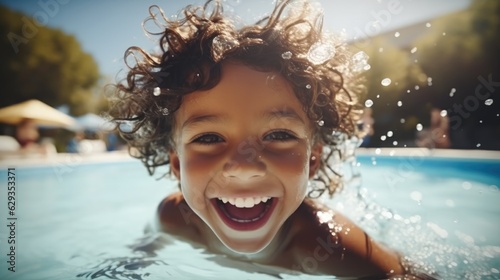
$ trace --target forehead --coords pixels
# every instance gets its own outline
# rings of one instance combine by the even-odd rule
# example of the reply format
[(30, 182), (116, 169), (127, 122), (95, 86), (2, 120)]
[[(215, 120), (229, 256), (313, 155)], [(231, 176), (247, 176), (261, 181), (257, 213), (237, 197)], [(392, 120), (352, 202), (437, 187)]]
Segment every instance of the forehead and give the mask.
[(181, 119), (188, 117), (193, 114), (200, 114), (208, 111), (222, 113), (244, 115), (250, 117), (270, 111), (276, 111), (293, 110), (305, 120), (306, 118), (302, 105), (294, 94), (292, 86), (279, 73), (259, 71), (240, 63), (234, 62), (228, 62), (223, 64), (220, 82), (214, 88), (204, 91), (197, 91), (185, 96), (176, 118)]

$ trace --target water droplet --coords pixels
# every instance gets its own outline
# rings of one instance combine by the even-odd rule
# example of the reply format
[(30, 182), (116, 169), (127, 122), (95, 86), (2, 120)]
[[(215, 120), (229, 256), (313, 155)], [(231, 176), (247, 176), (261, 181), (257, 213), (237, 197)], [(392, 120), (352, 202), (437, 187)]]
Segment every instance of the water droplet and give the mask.
[(443, 31), (442, 36), (446, 36), (446, 32), (444, 32)]
[(482, 145), (479, 143), (475, 145), (477, 146), (475, 147), (479, 147), (478, 148)]
[(353, 66), (353, 71), (359, 72), (365, 70), (365, 71), (370, 69), (371, 67), (368, 63), (369, 56), (363, 51), (359, 51), (361, 52), (357, 52), (352, 58)]
[(400, 32), (395, 32), (394, 35), (394, 37), (398, 38), (399, 36), (400, 38)]
[(309, 61), (315, 65), (321, 64), (329, 60), (334, 57), (336, 52), (334, 46), (320, 42), (317, 42), (311, 46), (307, 54), (307, 57)]
[(451, 199), (446, 199), (445, 201), (445, 205), (449, 207), (455, 207), (455, 204), (453, 200)]
[(493, 103), (493, 99), (490, 98), (490, 99), (485, 100), (484, 104), (488, 106), (492, 105)]
[(417, 201), (421, 201), (423, 196), (422, 195), (421, 193), (417, 191), (414, 191), (410, 193), (410, 198), (413, 200)]
[(398, 145), (398, 141), (393, 141), (393, 145), (396, 146)]
[(405, 123), (405, 119), (403, 118), (401, 118), (400, 121), (400, 123), (404, 124)]
[(155, 87), (153, 91), (153, 95), (155, 96), (159, 96), (161, 93), (161, 91), (159, 87)]
[(423, 127), (423, 125), (419, 123), (416, 125), (417, 132), (418, 131), (422, 131)]
[(312, 86), (309, 84), (307, 84), (306, 87), (307, 89), (311, 89)]
[(377, 99), (381, 97), (380, 96), (379, 93), (376, 97)]
[(288, 60), (292, 58), (292, 53), (289, 51), (285, 51), (287, 52), (282, 53), (282, 58), (286, 60)]
[(431, 23), (427, 22), (426, 25), (427, 28), (431, 27)]
[(376, 148), (375, 150), (375, 154), (379, 155), (381, 153), (381, 149), (380, 148)]
[(217, 62), (223, 57), (226, 52), (230, 50), (239, 45), (239, 43), (235, 38), (223, 35), (218, 35), (213, 39), (212, 44), (212, 53), (213, 59)]
[(324, 121), (323, 120), (319, 120), (318, 123), (319, 126), (323, 126), (324, 125)]
[(162, 108), (161, 111), (162, 114), (165, 115), (169, 115), (169, 111), (168, 108)]
[(410, 52), (413, 53), (415, 53), (417, 51), (417, 47), (413, 47)]
[(443, 117), (447, 116), (447, 110), (443, 110), (440, 112), (440, 116)]
[(466, 181), (465, 180), (462, 184), (462, 188), (466, 190), (470, 190), (472, 188), (472, 184), (470, 182)]
[(398, 101), (397, 104), (398, 107), (401, 107), (402, 105), (402, 101)]
[(388, 131), (387, 134), (388, 137), (392, 137), (393, 135), (393, 131)]
[(483, 123), (483, 121), (481, 120), (479, 120), (479, 123)]
[(383, 135), (380, 137), (381, 141), (385, 141), (387, 138), (387, 136), (385, 135)]
[(373, 101), (371, 99), (367, 99), (365, 102), (365, 107), (367, 107), (368, 108), (373, 106)]
[(381, 82), (382, 85), (385, 86), (389, 86), (391, 83), (392, 82), (390, 78), (384, 78)]
[(449, 94), (450, 97), (453, 97), (455, 92), (456, 92), (456, 89), (454, 88), (452, 88)]
[(419, 85), (416, 85), (415, 88), (415, 90), (419, 90), (420, 89)]

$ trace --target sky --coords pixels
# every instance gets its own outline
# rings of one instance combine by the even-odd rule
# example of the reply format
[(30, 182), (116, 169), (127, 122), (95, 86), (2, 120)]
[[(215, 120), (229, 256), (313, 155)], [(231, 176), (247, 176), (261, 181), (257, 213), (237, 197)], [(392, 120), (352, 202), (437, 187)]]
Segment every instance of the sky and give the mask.
[[(84, 1), (76, 0), (0, 0), (0, 4), (25, 13), (30, 20), (38, 24), (61, 29), (67, 33), (75, 36), (82, 45), (83, 50), (91, 54), (96, 60), (102, 74), (114, 77), (124, 67), (123, 60), (123, 55), (126, 49), (131, 46), (138, 46), (148, 50), (153, 49), (155, 45), (154, 40), (148, 38), (143, 31), (141, 23), (148, 17), (148, 8), (152, 5), (158, 5), (164, 10), (167, 16), (176, 15), (185, 6), (189, 4), (203, 4), (204, 0), (134, 0), (88, 0)], [(375, 35), (381, 32), (397, 29), (410, 24), (425, 22), (441, 15), (466, 8), (472, 0), (318, 0), (324, 12), (324, 29), (334, 32), (345, 30), (347, 38), (362, 37), (366, 35)], [(223, 0), (226, 11), (236, 14), (245, 23), (253, 23), (271, 11), (274, 5), (272, 0)]]

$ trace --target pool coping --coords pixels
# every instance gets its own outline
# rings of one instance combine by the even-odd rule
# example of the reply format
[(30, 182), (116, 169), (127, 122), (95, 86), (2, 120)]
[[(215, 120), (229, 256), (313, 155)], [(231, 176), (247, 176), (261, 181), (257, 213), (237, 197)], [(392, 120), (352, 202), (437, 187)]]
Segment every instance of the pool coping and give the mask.
[(491, 159), (500, 160), (500, 151), (493, 150), (459, 149), (439, 149), (417, 148), (386, 148), (358, 148), (356, 151), (356, 155), (369, 156), (387, 156), (406, 157), (425, 156), (433, 158), (452, 158), (475, 159)]
[[(101, 153), (81, 154), (60, 153), (47, 155), (33, 154), (0, 154), (0, 167), (6, 167), (27, 166), (32, 167), (39, 166), (72, 165), (84, 163), (100, 163), (111, 162), (138, 161), (129, 155), (128, 151), (124, 151), (117, 151)], [(409, 148), (358, 148), (355, 155), (364, 156), (394, 156), (398, 157), (405, 156), (411, 157), (420, 156), (424, 156), (434, 158), (453, 158), (476, 159), (491, 159), (500, 160), (500, 151), (486, 150), (468, 150), (444, 149)]]

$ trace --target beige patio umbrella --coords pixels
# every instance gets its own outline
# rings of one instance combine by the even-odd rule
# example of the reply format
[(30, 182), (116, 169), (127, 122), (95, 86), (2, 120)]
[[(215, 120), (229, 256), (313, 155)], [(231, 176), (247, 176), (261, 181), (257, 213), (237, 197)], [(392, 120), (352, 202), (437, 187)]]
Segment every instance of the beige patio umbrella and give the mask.
[(29, 119), (33, 121), (38, 125), (54, 126), (61, 127), (67, 127), (75, 125), (75, 120), (71, 117), (55, 109), (36, 99), (33, 99), (6, 107), (0, 109), (0, 122), (10, 124), (17, 125), (25, 119)]

